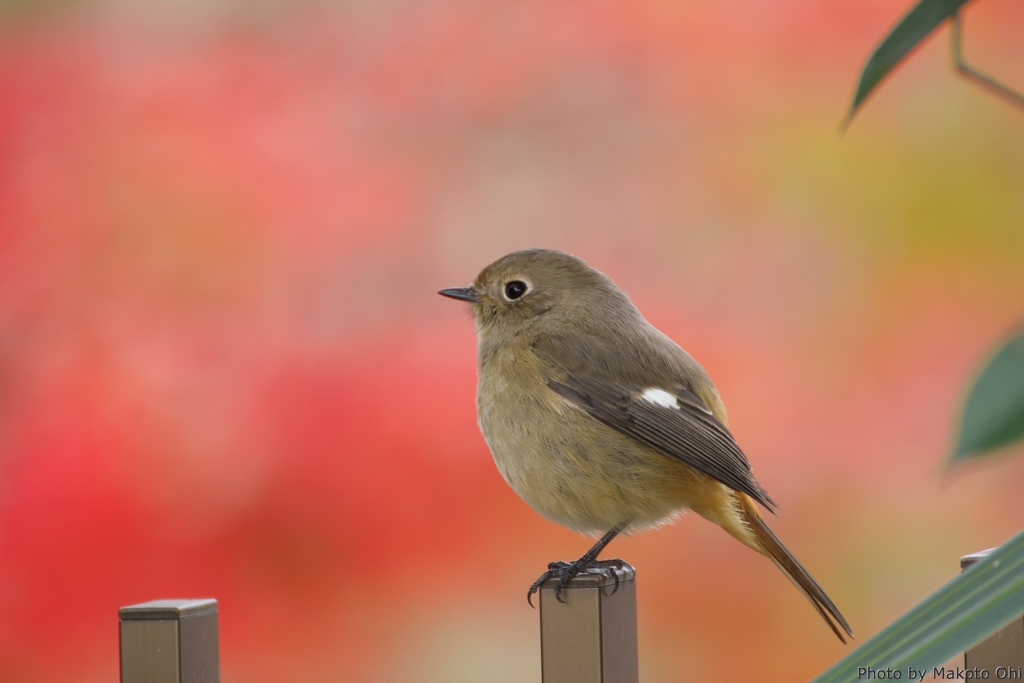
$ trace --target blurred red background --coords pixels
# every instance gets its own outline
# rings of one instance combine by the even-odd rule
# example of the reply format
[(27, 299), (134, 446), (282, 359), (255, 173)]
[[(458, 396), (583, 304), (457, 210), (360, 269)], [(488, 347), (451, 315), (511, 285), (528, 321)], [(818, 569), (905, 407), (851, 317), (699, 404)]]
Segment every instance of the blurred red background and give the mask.
[[(952, 76), (941, 39), (932, 40), (874, 96), (843, 138), (836, 132), (861, 63), (906, 3), (566, 0), (220, 1), (201, 4), (101, 1), (0, 4), (0, 681), (116, 681), (118, 606), (163, 597), (217, 597), (220, 602), (224, 681), (539, 681), (537, 614), (525, 604), (525, 589), (550, 559), (577, 557), (591, 542), (540, 519), (502, 483), (474, 423), (475, 340), (468, 314), (435, 290), (465, 284), (486, 264), (516, 247), (545, 246), (570, 250), (616, 278), (650, 319), (705, 364), (731, 409), (732, 428), (782, 512), (774, 528), (837, 601), (862, 641), (957, 572), (959, 555), (997, 544), (1021, 527), (1023, 461), (1001, 459), (941, 475), (962, 390), (986, 351), (1024, 312), (1024, 116)], [(770, 564), (697, 517), (611, 547), (639, 568), (641, 678), (645, 681), (808, 680), (846, 652), (805, 601)], [(1010, 82), (1024, 83), (1023, 5), (1006, 0), (984, 0), (966, 13), (967, 51), (973, 62)]]

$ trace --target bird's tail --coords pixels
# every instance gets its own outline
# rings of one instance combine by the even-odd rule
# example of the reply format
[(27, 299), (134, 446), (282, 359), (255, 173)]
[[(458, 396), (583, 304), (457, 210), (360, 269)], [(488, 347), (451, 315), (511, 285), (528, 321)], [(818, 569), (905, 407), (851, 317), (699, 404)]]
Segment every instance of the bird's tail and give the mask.
[(746, 539), (739, 539), (765, 555), (783, 572), (810, 601), (818, 612), (837, 636), (844, 644), (847, 642), (842, 630), (853, 639), (853, 634), (847, 622), (824, 591), (789, 551), (765, 523), (751, 498), (740, 492), (734, 493), (741, 519), (752, 534), (754, 540), (760, 547), (755, 547)]

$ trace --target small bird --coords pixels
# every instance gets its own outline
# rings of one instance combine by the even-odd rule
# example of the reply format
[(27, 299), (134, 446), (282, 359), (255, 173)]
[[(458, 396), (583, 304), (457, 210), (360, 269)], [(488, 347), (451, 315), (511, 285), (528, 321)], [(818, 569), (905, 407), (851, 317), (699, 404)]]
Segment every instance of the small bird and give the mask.
[(470, 303), (477, 331), (479, 372), (477, 406), (479, 425), (503, 478), (523, 500), (548, 520), (601, 539), (575, 562), (556, 562), (530, 587), (528, 598), (549, 578), (557, 577), (556, 597), (576, 574), (622, 565), (622, 560), (597, 560), (598, 555), (616, 535), (652, 529), (690, 510), (718, 525), (746, 546), (768, 557), (803, 593), (843, 643), (853, 633), (836, 606), (763, 521), (756, 504), (774, 513), (775, 503), (754, 477), (749, 463), (728, 429), (724, 405), (708, 374), (686, 351), (650, 324), (612, 280), (573, 255), (545, 248), (511, 252), (485, 268), (471, 286), (441, 290), (439, 294)]

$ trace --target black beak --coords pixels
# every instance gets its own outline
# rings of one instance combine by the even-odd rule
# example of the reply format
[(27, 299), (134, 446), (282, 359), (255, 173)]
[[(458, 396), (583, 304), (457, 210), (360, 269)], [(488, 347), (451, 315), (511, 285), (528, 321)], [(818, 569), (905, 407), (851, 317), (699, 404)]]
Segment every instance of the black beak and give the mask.
[(455, 299), (466, 301), (473, 303), (479, 303), (480, 300), (476, 291), (471, 287), (464, 287), (460, 288), (451, 288), (440, 290), (438, 293), (444, 296)]

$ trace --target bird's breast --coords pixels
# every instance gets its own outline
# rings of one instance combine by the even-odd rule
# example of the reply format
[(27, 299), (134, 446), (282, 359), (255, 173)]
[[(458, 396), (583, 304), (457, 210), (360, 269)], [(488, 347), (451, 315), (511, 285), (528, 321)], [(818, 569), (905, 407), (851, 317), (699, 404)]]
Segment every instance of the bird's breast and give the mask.
[(548, 387), (538, 362), (528, 353), (495, 353), (481, 365), (477, 399), (479, 424), (502, 476), (520, 497), (546, 518), (583, 533), (602, 532), (631, 519), (634, 528), (653, 526), (690, 506), (688, 489), (703, 484), (703, 477), (684, 464), (639, 444), (600, 423)]

